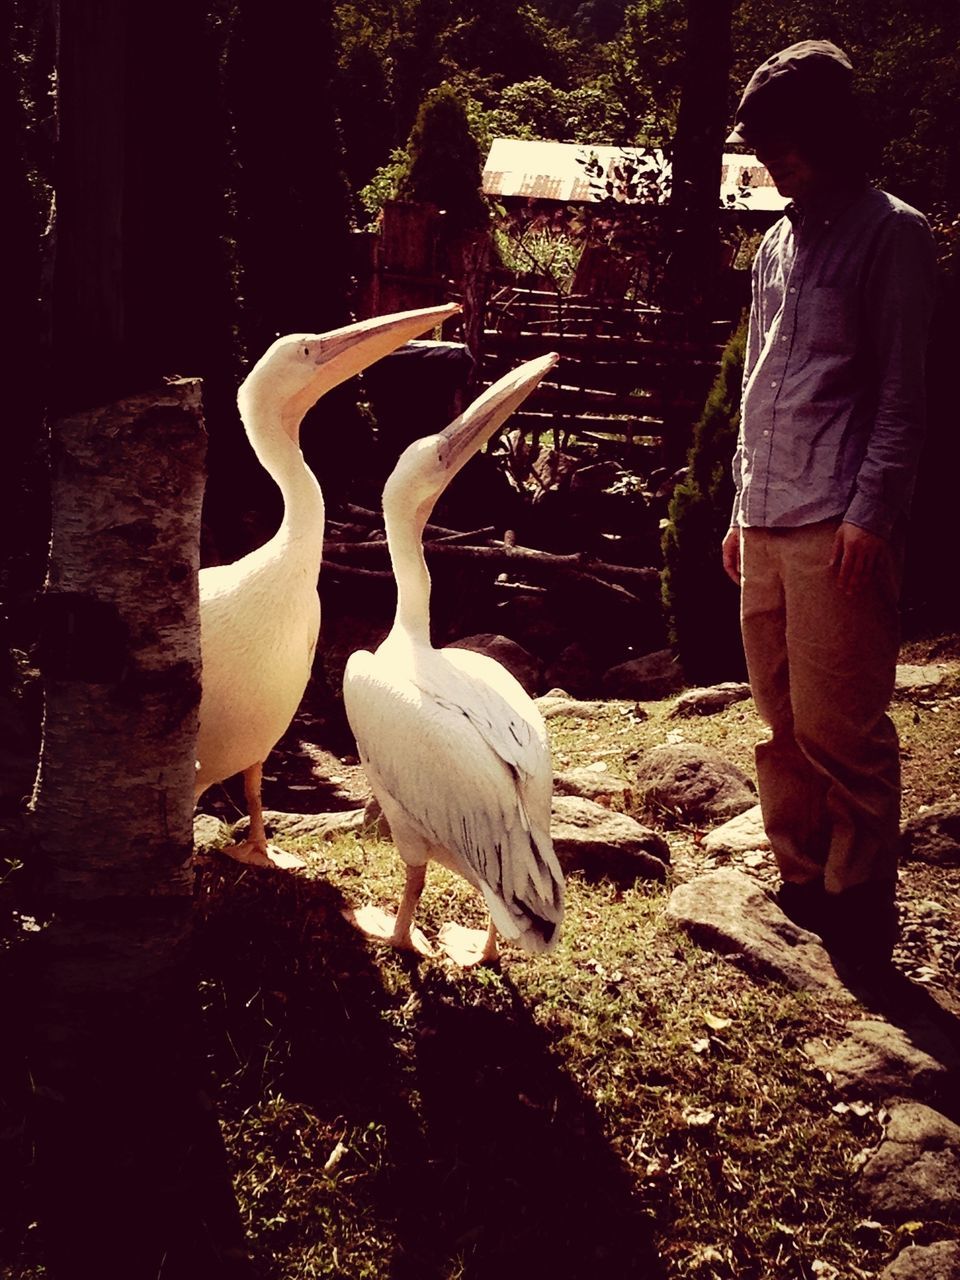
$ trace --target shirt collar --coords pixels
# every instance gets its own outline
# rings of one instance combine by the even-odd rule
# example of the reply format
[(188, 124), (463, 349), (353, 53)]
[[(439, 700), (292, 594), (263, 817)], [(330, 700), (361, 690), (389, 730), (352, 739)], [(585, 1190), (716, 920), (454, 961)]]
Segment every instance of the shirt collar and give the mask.
[(795, 230), (814, 225), (828, 226), (833, 221), (868, 190), (869, 183), (858, 183), (851, 186), (846, 185), (815, 195), (800, 205), (791, 200), (783, 211)]

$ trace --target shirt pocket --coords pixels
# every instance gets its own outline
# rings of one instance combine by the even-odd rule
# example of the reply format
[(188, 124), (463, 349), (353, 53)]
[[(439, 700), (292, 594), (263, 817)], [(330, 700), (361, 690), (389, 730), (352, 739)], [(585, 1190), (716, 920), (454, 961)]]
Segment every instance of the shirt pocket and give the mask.
[(809, 348), (812, 352), (835, 353), (852, 353), (855, 347), (857, 332), (855, 304), (848, 290), (830, 286), (818, 286), (810, 290), (803, 320), (809, 339)]

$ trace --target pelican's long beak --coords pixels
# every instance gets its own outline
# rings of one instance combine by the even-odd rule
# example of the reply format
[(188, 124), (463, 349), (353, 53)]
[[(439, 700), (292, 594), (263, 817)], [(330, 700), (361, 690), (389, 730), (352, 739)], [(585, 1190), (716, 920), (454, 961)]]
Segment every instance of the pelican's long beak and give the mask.
[(460, 310), (458, 303), (439, 306), (374, 317), (320, 335), (314, 362), (322, 368), (325, 389), (329, 389), (341, 383), (412, 339), (435, 328)]
[(485, 444), (534, 389), (545, 375), (555, 366), (559, 358), (556, 353), (550, 353), (516, 367), (492, 385), (466, 409), (464, 413), (440, 433), (439, 457), (441, 463), (451, 475)]

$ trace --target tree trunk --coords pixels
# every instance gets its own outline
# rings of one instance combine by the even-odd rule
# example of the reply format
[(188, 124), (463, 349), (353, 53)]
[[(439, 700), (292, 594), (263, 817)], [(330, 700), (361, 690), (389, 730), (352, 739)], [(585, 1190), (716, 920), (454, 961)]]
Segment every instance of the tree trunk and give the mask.
[(30, 1018), (29, 1061), (34, 1090), (39, 1212), (50, 1276), (127, 1280), (240, 1274), (242, 1239), (214, 1111), (203, 1090), (195, 984), (190, 967), (193, 778), (200, 680), (197, 556), (204, 444), (198, 380), (180, 380), (159, 391), (63, 419), (54, 428), (53, 524), (48, 576), (41, 608), (40, 656), (46, 699), (42, 749), (30, 824), (43, 928), (28, 951)]
[(676, 135), (673, 148), (670, 217), (673, 244), (666, 272), (664, 302), (677, 310), (699, 310), (709, 303), (719, 268), (719, 197), (724, 136), (727, 130), (727, 103), (731, 45), (731, 22), (734, 0), (686, 0), (687, 29), (685, 58)]

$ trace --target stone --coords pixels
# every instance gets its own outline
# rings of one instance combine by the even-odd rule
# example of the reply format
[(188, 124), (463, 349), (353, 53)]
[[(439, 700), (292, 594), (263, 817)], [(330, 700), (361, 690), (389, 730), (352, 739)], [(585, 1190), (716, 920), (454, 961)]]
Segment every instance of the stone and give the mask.
[(636, 761), (638, 795), (648, 808), (663, 811), (689, 821), (709, 824), (734, 817), (757, 804), (755, 787), (747, 775), (715, 749), (693, 743), (671, 743), (653, 747), (640, 754)]
[(860, 1191), (873, 1216), (884, 1221), (936, 1220), (955, 1221), (960, 1217), (960, 1127), (941, 1113), (919, 1102), (903, 1102), (892, 1105), (883, 1142), (862, 1169)]
[(838, 1092), (845, 1097), (878, 1099), (909, 1098), (929, 1102), (945, 1099), (956, 1089), (956, 1070), (960, 1065), (960, 1058), (945, 1038), (936, 1040), (936, 1056), (917, 1044), (904, 1029), (879, 1020), (863, 1019), (853, 1021), (847, 1025), (848, 1037), (832, 1049), (819, 1042), (809, 1042), (804, 1050), (818, 1068), (829, 1073)]
[(919, 665), (911, 664), (900, 664), (896, 666), (895, 694), (920, 694), (932, 692), (943, 683), (945, 676), (945, 669), (935, 664)]
[(676, 704), (670, 713), (671, 718), (677, 718), (715, 714), (736, 703), (747, 700), (752, 696), (749, 684), (738, 682), (723, 682), (716, 685), (704, 688), (695, 688), (687, 690), (678, 697)]
[(683, 687), (683, 673), (671, 649), (662, 649), (614, 666), (608, 669), (601, 678), (601, 690), (607, 698), (647, 700), (659, 700), (670, 696)]
[(379, 801), (375, 796), (371, 796), (364, 808), (361, 829), (362, 830), (381, 840), (388, 841), (392, 839), (389, 823), (383, 812)]
[(960, 1242), (953, 1240), (944, 1240), (927, 1245), (911, 1245), (901, 1251), (893, 1261), (880, 1273), (879, 1280), (960, 1280)]
[[(267, 836), (279, 839), (301, 839), (330, 840), (362, 829), (364, 809), (355, 809), (328, 813), (312, 814), (290, 813), (273, 810), (264, 810), (263, 815)], [(249, 830), (249, 819), (245, 817), (233, 828), (235, 838), (243, 839)]]
[(851, 998), (838, 977), (827, 953), (816, 935), (793, 924), (782, 912), (756, 879), (738, 870), (723, 868), (703, 874), (673, 889), (667, 908), (667, 915), (702, 947), (737, 957), (748, 971), (762, 977), (771, 977), (794, 989), (828, 993), (839, 998)]
[(923, 812), (909, 819), (903, 826), (903, 855), (905, 859), (913, 859), (946, 867), (960, 866), (960, 808), (954, 803), (942, 803), (927, 807)]
[(666, 877), (666, 864), (669, 860), (669, 846), (661, 836), (624, 814), (612, 812), (590, 800), (575, 796), (554, 795), (551, 829), (555, 851), (564, 872), (579, 871), (590, 877), (607, 877), (622, 885), (629, 885), (641, 878), (663, 881)]
[(701, 847), (708, 854), (736, 854), (770, 849), (770, 841), (766, 834), (760, 805), (756, 804), (709, 832), (704, 839)]
[(498, 662), (508, 670), (531, 696), (535, 696), (542, 688), (543, 668), (542, 663), (519, 644), (504, 636), (493, 633), (483, 633), (464, 637), (453, 642), (447, 647), (468, 649), (485, 655)]
[(201, 850), (215, 847), (222, 843), (229, 843), (229, 828), (218, 818), (210, 814), (200, 813), (194, 817), (193, 823), (194, 843), (197, 850)]
[(554, 776), (553, 785), (554, 795), (578, 796), (610, 808), (622, 809), (629, 806), (632, 801), (632, 790), (630, 784), (607, 769), (598, 769), (587, 766), (563, 771)]
[(562, 691), (552, 691), (536, 700), (544, 720), (561, 716), (578, 719), (589, 720), (594, 719), (603, 714), (608, 708), (608, 703), (601, 701), (580, 700), (572, 697)]

